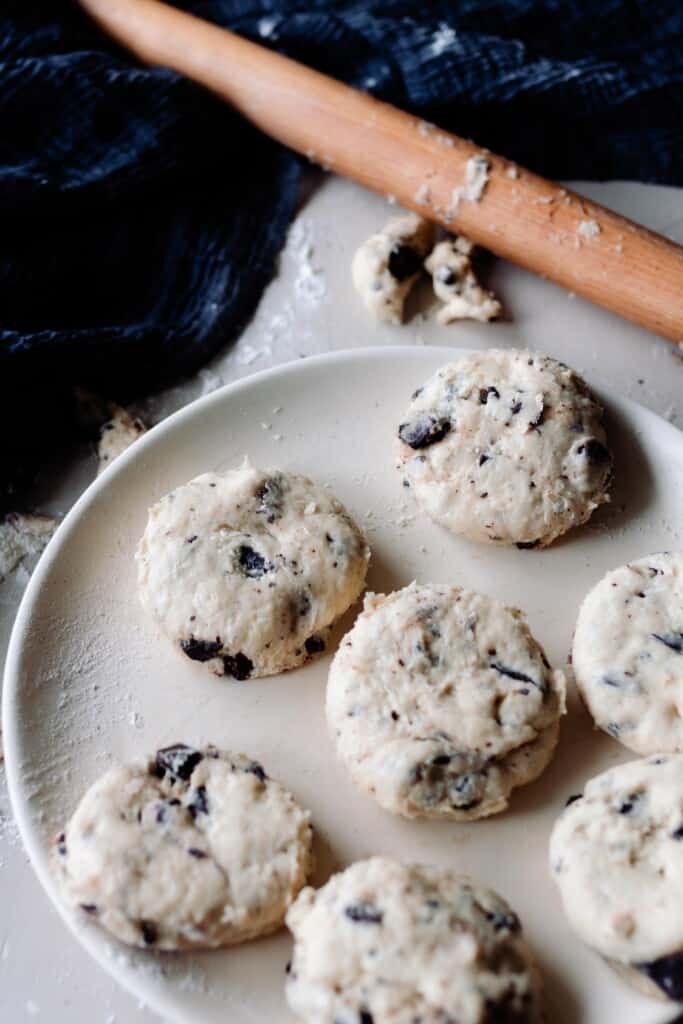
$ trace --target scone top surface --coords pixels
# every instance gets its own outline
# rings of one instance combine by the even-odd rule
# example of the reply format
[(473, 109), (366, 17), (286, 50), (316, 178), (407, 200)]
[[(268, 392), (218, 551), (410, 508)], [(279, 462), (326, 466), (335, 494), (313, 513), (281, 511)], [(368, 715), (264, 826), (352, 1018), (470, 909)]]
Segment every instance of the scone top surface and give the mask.
[(579, 613), (573, 644), (572, 661), (577, 684), (597, 725), (639, 754), (683, 750), (683, 552), (663, 552), (639, 559), (608, 573), (585, 598)]
[(413, 1024), (416, 1019), (428, 1024), (456, 1021), (460, 1024), (485, 1024), (508, 1019), (533, 1024), (541, 1020), (540, 997), (536, 973), (516, 915), (499, 895), (451, 871), (434, 867), (407, 865), (379, 857), (356, 863), (330, 880), (321, 890), (305, 889), (287, 914), (287, 924), (294, 936), (294, 953), (287, 983), (287, 999), (293, 1011), (309, 1024)]
[(307, 879), (312, 865), (310, 818), (282, 786), (267, 777), (261, 765), (244, 755), (227, 753), (212, 747), (199, 750), (180, 744), (160, 750), (150, 761), (114, 767), (93, 784), (81, 800), (66, 829), (56, 840), (56, 865), (67, 899), (126, 943), (156, 949), (210, 948), (236, 943), (273, 930), (281, 924), (286, 910)]
[(607, 491), (613, 471), (602, 422), (602, 409), (573, 370), (546, 356), (523, 350), (490, 350), (467, 355), (442, 368), (415, 393), (398, 431), (398, 466), (421, 508), (432, 518), (457, 534), (480, 541), (541, 547), (588, 518), (595, 507), (609, 499)]
[(658, 755), (620, 765), (588, 781), (582, 797), (573, 801), (563, 812), (553, 830), (550, 845), (550, 867), (570, 923), (583, 940), (605, 956), (626, 964), (642, 965), (683, 951), (683, 755)]
[(167, 495), (150, 510), (148, 524), (136, 554), (141, 600), (167, 635), (189, 658), (206, 663), (213, 672), (241, 679), (272, 674), (297, 665), (324, 648), (327, 628), (357, 597), (363, 588), (370, 552), (362, 534), (342, 505), (324, 488), (297, 474), (259, 470), (247, 463), (225, 474), (205, 473)]
[(327, 719), (338, 753), (357, 784), (371, 793), (387, 809), (408, 816), (475, 818), (504, 809), (511, 788), (537, 777), (549, 759), (556, 744), (559, 717), (564, 708), (564, 678), (551, 669), (540, 646), (533, 638), (521, 613), (486, 596), (451, 585), (412, 585), (388, 596), (367, 595), (363, 612), (342, 642), (331, 666), (327, 691)]

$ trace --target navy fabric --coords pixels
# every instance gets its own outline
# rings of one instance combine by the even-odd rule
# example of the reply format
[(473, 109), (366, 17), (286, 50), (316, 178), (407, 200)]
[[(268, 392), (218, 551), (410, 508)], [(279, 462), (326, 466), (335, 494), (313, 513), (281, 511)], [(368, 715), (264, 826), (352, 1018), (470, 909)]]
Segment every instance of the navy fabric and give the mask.
[[(300, 164), (295, 156), (263, 137), (205, 91), (164, 68), (144, 68), (102, 35), (72, 3), (62, 0), (4, 0), (0, 14), (0, 259), (0, 430), (12, 429), (13, 443), (0, 446), (0, 492), (18, 466), (30, 467), (39, 447), (51, 447), (68, 424), (66, 391), (74, 382), (123, 401), (195, 369), (245, 325), (273, 271), (296, 200)], [(683, 185), (683, 6), (679, 0), (365, 0), (188, 0), (180, 5), (426, 117), (549, 176), (634, 179)]]

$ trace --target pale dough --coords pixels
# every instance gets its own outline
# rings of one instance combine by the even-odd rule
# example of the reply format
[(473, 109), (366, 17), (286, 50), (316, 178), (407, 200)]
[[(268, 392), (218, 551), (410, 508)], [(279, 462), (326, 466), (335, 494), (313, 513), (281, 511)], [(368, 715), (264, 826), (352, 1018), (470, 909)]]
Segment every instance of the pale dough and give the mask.
[(597, 506), (609, 500), (608, 490), (612, 475), (612, 461), (602, 424), (602, 409), (574, 371), (547, 356), (523, 350), (490, 350), (468, 354), (441, 369), (416, 392), (398, 431), (397, 465), (420, 507), (435, 521), (472, 540), (543, 548), (567, 530), (587, 520)]
[(351, 269), (353, 282), (366, 307), (377, 319), (396, 324), (402, 323), (404, 303), (410, 290), (422, 271), (424, 259), (431, 248), (434, 236), (434, 227), (430, 222), (413, 213), (407, 213), (388, 221), (382, 230), (368, 238), (354, 255)]
[(259, 470), (247, 463), (225, 474), (205, 473), (167, 495), (150, 510), (148, 524), (137, 551), (140, 598), (165, 633), (188, 658), (205, 663), (214, 673), (240, 679), (273, 674), (298, 665), (325, 647), (330, 625), (354, 602), (363, 589), (370, 551), (363, 535), (344, 508), (326, 489), (295, 473)]
[(267, 777), (261, 765), (244, 755), (227, 753), (212, 747), (199, 750), (179, 744), (161, 750), (147, 762), (114, 767), (89, 788), (64, 831), (56, 840), (55, 861), (67, 900), (127, 944), (156, 949), (214, 948), (247, 940), (279, 928), (288, 907), (305, 882), (312, 868), (312, 836), (309, 816), (283, 787)]
[(444, 868), (403, 864), (377, 857), (354, 864), (317, 891), (305, 888), (288, 913), (286, 921), (294, 937), (294, 951), (285, 991), (292, 1012), (308, 1024), (448, 1024), (486, 1024), (501, 1021), (537, 1024), (543, 1019), (539, 976), (522, 933), (518, 917), (500, 896), (466, 877)]
[(597, 725), (631, 749), (641, 754), (683, 750), (683, 552), (652, 554), (608, 573), (588, 594), (580, 609), (573, 644), (572, 660), (576, 681), (585, 702)]
[(434, 291), (443, 304), (437, 313), (437, 318), (440, 323), (447, 324), (459, 320), (468, 319), (487, 322), (501, 315), (501, 304), (492, 294), (481, 287), (474, 273), (470, 256), (473, 246), (468, 240), (459, 238), (439, 242), (425, 262), (425, 267), (432, 277)]
[(511, 789), (537, 778), (552, 756), (558, 737), (559, 716), (564, 712), (564, 677), (552, 671), (539, 644), (532, 637), (522, 613), (488, 597), (450, 585), (413, 585), (387, 596), (367, 595), (363, 612), (342, 642), (330, 668), (326, 705), (328, 726), (339, 756), (355, 782), (388, 810), (402, 815), (467, 820), (493, 814), (506, 808)]
[(581, 939), (621, 969), (621, 973), (642, 989), (646, 986), (676, 1000), (683, 998), (683, 755), (658, 755), (620, 765), (588, 781), (582, 797), (574, 798), (555, 824), (550, 841), (550, 865), (568, 920)]

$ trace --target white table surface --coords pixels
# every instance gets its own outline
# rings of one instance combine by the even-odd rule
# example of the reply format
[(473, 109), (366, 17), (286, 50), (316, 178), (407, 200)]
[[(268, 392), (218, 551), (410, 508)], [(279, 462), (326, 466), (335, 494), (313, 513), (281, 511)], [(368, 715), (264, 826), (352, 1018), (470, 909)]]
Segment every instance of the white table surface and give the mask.
[[(349, 262), (355, 247), (393, 212), (387, 202), (339, 179), (330, 179), (310, 199), (292, 228), (278, 275), (268, 289), (253, 320), (240, 338), (190, 381), (140, 403), (136, 410), (151, 424), (208, 390), (270, 366), (330, 350), (379, 344), (435, 344), (471, 347), (526, 345), (563, 359), (592, 379), (629, 396), (681, 426), (683, 422), (683, 341), (680, 349), (509, 264), (494, 262), (486, 279), (504, 303), (506, 321), (490, 325), (460, 324), (441, 327), (425, 312), (418, 312), (402, 327), (372, 324), (349, 283)], [(159, 1019), (120, 988), (81, 949), (63, 925), (33, 875), (12, 818), (0, 762), (0, 1021), (6, 1024), (45, 1020), (53, 1024), (146, 1024)], [(577, 190), (683, 243), (683, 192), (675, 189), (626, 183), (580, 184)], [(62, 516), (94, 476), (96, 462), (93, 451), (77, 450), (39, 483), (35, 496), (35, 510)], [(29, 576), (30, 565), (22, 565), (0, 585), (0, 660), (4, 657), (16, 609)], [(277, 416), (271, 423), (255, 424), (255, 428), (272, 431), (275, 463), (277, 459)], [(429, 303), (426, 290), (415, 308), (424, 310)]]

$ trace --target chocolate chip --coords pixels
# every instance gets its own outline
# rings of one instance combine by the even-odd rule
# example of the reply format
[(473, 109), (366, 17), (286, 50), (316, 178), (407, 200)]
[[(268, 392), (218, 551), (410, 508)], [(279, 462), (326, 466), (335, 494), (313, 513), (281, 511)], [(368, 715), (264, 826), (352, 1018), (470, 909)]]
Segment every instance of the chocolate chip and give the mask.
[(611, 462), (611, 457), (609, 452), (605, 445), (595, 439), (589, 439), (577, 447), (577, 454), (585, 456), (591, 464), (596, 465), (606, 464)]
[(250, 773), (254, 774), (261, 782), (266, 782), (267, 778), (268, 778), (266, 773), (262, 766), (257, 762), (253, 762), (246, 770)]
[(403, 442), (416, 450), (424, 448), (442, 440), (449, 432), (451, 428), (451, 423), (449, 419), (443, 417), (439, 418), (429, 414), (423, 414), (413, 421), (404, 423), (399, 426), (398, 435)]
[(500, 931), (504, 929), (513, 932), (519, 932), (521, 928), (519, 918), (512, 912), (507, 913), (502, 911), (485, 911), (486, 918), (492, 925), (496, 932)]
[(449, 286), (455, 283), (457, 279), (456, 275), (452, 269), (446, 266), (442, 266), (438, 268), (435, 276), (439, 282), (447, 286)]
[(304, 645), (306, 652), (310, 655), (321, 652), (325, 650), (325, 641), (319, 636), (314, 635), (306, 639)]
[(479, 390), (479, 403), (483, 405), (487, 405), (489, 397), (500, 398), (500, 393), (493, 385)]
[(350, 905), (345, 908), (344, 913), (348, 918), (356, 923), (379, 924), (383, 921), (383, 914), (379, 909), (369, 902), (358, 902), (360, 903)]
[(188, 848), (188, 854), (197, 859), (205, 859), (209, 856), (207, 853), (195, 847), (190, 847), (192, 848)]
[(205, 662), (212, 659), (218, 655), (222, 647), (221, 639), (218, 637), (213, 641), (202, 640), (193, 637), (181, 641), (180, 646), (188, 658), (201, 662)]
[(192, 791), (191, 799), (187, 805), (187, 809), (194, 819), (199, 814), (209, 814), (209, 808), (206, 787), (202, 785)]
[(497, 661), (490, 663), (490, 667), (505, 676), (517, 681), (529, 683), (538, 689), (544, 691), (545, 687), (537, 682), (529, 676), (519, 671), (509, 668)]
[(198, 538), (196, 534), (191, 536), (186, 539), (186, 543), (191, 544), (195, 542)]
[(642, 795), (641, 793), (632, 793), (625, 799), (620, 802), (617, 807), (618, 814), (626, 815), (630, 814), (634, 807), (638, 804), (641, 799)]
[(256, 497), (260, 500), (255, 512), (265, 515), (267, 521), (271, 523), (282, 517), (283, 509), (283, 503), (284, 495), (282, 483), (282, 477), (273, 477), (264, 481), (264, 482), (256, 492)]
[(640, 963), (634, 965), (651, 979), (669, 998), (675, 1001), (683, 1001), (683, 954), (674, 954), (646, 963)]
[(671, 632), (673, 633), (661, 634), (652, 633), (651, 636), (658, 641), (677, 653), (683, 654), (683, 633), (679, 632)]
[(80, 908), (85, 912), (90, 915), (97, 914), (98, 908), (96, 904), (85, 903), (81, 903)]
[(479, 458), (478, 463), (479, 466), (481, 466), (487, 462), (491, 458), (487, 455), (485, 454), (481, 454)]
[(292, 969), (292, 962), (288, 961), (285, 966), (285, 973), (289, 975)]
[(516, 547), (521, 550), (533, 549), (539, 546), (540, 540), (536, 539), (537, 540), (518, 542), (516, 543)]
[(225, 674), (230, 676), (240, 681), (242, 681), (250, 677), (253, 671), (254, 666), (252, 661), (248, 657), (239, 651), (236, 655), (228, 655), (223, 657), (223, 661)]
[(449, 764), (451, 760), (451, 756), (447, 754), (440, 754), (431, 759), (431, 765), (444, 765)]
[(546, 409), (545, 403), (541, 399), (541, 405), (539, 410), (536, 414), (533, 419), (529, 421), (529, 427), (532, 429), (537, 430), (543, 422), (545, 417)]
[(142, 934), (143, 940), (146, 945), (151, 945), (156, 942), (158, 935), (157, 927), (154, 922), (147, 920), (140, 920), (139, 925)]
[(238, 564), (240, 569), (244, 575), (250, 578), (259, 578), (274, 570), (274, 565), (248, 545), (241, 545), (238, 550)]
[(422, 267), (422, 260), (418, 252), (413, 248), (407, 245), (400, 244), (396, 244), (392, 249), (389, 256), (388, 265), (389, 271), (394, 278), (398, 281), (403, 281), (419, 272)]
[(364, 1009), (359, 1010), (359, 1024), (374, 1024), (374, 1019), (371, 1013)]
[(203, 755), (200, 751), (183, 744), (176, 744), (157, 751), (152, 773), (162, 779), (167, 773), (174, 779), (188, 780), (195, 768), (203, 759)]
[[(157, 807), (156, 818), (157, 823), (162, 824), (166, 819), (168, 806), (179, 806), (180, 802), (178, 799), (174, 798), (167, 801), (160, 802)], [(138, 813), (138, 821), (141, 821), (141, 810)]]
[(396, 711), (392, 710), (391, 713), (391, 717), (393, 721), (398, 721), (400, 716), (399, 715)]
[(612, 677), (607, 675), (603, 675), (600, 680), (602, 684), (613, 688), (620, 689), (623, 684), (618, 680), (617, 680)]
[(671, 838), (678, 841), (683, 840), (683, 825), (681, 825), (670, 834)]
[(523, 406), (523, 402), (518, 400), (513, 403), (511, 410), (512, 415), (516, 415), (522, 410)]
[(579, 800), (582, 799), (583, 795), (581, 792), (577, 794), (573, 794), (568, 797), (565, 803), (565, 807), (567, 807)]
[(67, 848), (65, 838), (65, 833), (63, 832), (58, 835), (56, 842), (58, 854), (61, 856), (65, 856), (67, 852)]

